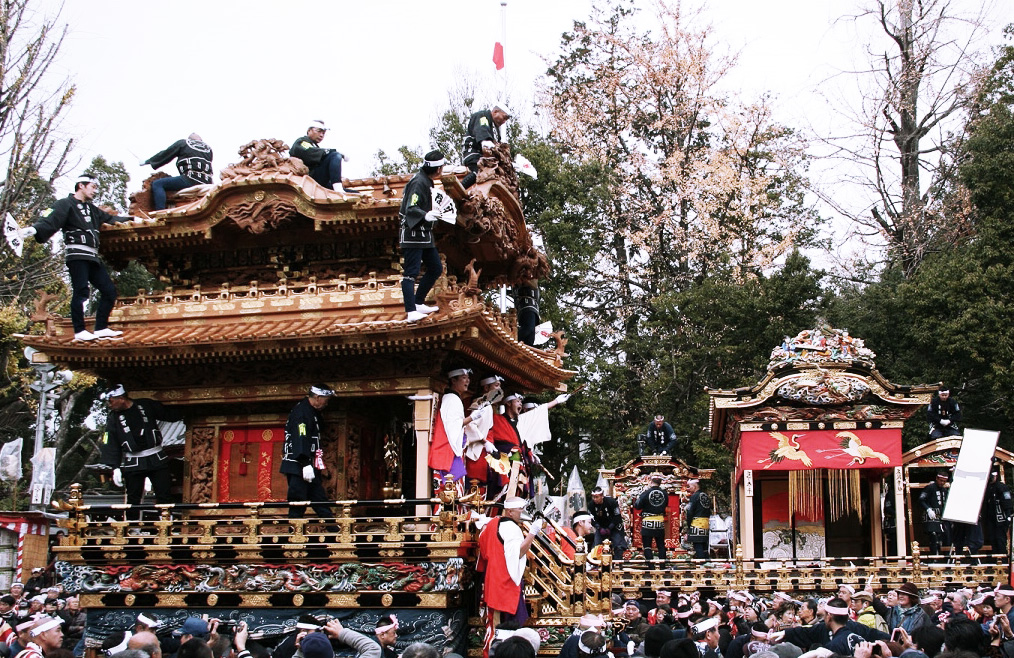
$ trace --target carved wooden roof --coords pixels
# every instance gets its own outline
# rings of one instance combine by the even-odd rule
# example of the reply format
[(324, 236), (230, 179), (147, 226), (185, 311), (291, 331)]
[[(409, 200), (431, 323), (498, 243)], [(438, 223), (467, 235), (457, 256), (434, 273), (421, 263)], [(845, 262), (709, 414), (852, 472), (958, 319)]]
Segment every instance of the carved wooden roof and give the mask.
[[(873, 352), (864, 346), (862, 340), (850, 337), (846, 331), (822, 327), (802, 332), (775, 349), (766, 375), (754, 385), (733, 389), (706, 389), (710, 397), (709, 427), (713, 439), (733, 446), (740, 429), (745, 426), (769, 429), (768, 424), (789, 423), (797, 430), (805, 425), (812, 429), (898, 426), (929, 401), (938, 385), (900, 385), (890, 382), (875, 368)], [(827, 340), (815, 341), (823, 336)]]
[[(398, 213), (408, 175), (346, 180), (345, 187), (364, 193), (362, 197), (348, 197), (319, 185), (278, 150), (288, 147), (276, 140), (258, 140), (243, 147), (244, 162), (222, 171), (222, 183), (181, 204), (163, 211), (145, 211), (146, 194), (133, 194), (132, 212), (149, 215), (150, 221), (104, 226), (101, 244), (102, 255), (114, 266), (123, 268), (133, 258), (164, 280), (178, 286), (240, 284), (252, 279), (271, 281), (281, 277), (316, 276), (321, 279), (398, 271), (397, 241), (400, 224)], [(507, 145), (502, 145), (503, 153), (485, 159), (477, 183), (466, 191), (458, 181), (463, 174), (445, 174), (440, 183), (452, 195), (459, 209), (456, 225), (437, 223), (438, 245), (453, 273), (461, 271), (473, 258), (482, 272), (479, 285), (510, 284), (547, 274), (549, 261), (534, 248), (517, 195), (516, 176), (499, 162), (510, 157)], [(262, 143), (271, 157), (257, 163), (250, 159), (251, 146)]]
[[(449, 359), (505, 376), (509, 385), (526, 392), (560, 388), (574, 373), (563, 368), (559, 352), (536, 349), (516, 341), (516, 327), (481, 302), (473, 280), (460, 286), (453, 280), (440, 280), (437, 297), (440, 310), (416, 323), (405, 323), (399, 275), (318, 281), (313, 278), (267, 286), (255, 283), (242, 287), (224, 285), (214, 290), (195, 288), (118, 301), (110, 324), (124, 332), (121, 340), (76, 343), (69, 320), (47, 314), (45, 335), (23, 335), (23, 340), (66, 368), (87, 371), (138, 390), (172, 390), (175, 401), (220, 402), (276, 396), (284, 400), (302, 392), (308, 382), (354, 382), (336, 390), (353, 394), (411, 394), (439, 379)], [(256, 382), (272, 382), (274, 393), (254, 389)], [(238, 395), (236, 386), (248, 386)]]

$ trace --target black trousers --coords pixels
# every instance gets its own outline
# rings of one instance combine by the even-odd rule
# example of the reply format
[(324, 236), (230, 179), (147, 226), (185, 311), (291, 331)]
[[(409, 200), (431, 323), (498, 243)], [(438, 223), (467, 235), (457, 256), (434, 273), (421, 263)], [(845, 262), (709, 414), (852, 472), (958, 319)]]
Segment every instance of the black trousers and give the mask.
[[(306, 482), (300, 474), (286, 474), (288, 484), (287, 501), (309, 501), (317, 517), (329, 518), (334, 516), (332, 506), (321, 503), (329, 500), (323, 486), (322, 479), (318, 473), (312, 482)], [(306, 507), (302, 505), (292, 505), (290, 509), (290, 518), (304, 518)]]
[[(416, 311), (416, 302), (425, 303), (426, 297), (442, 273), (442, 265), (438, 251), (434, 246), (425, 248), (403, 248), (403, 270), (402, 289), (406, 313)], [(417, 290), (415, 286), (415, 279), (419, 274), (423, 263), (426, 267), (426, 271), (420, 280)]]
[[(144, 482), (147, 477), (151, 480), (153, 493), (158, 504), (167, 504), (172, 502), (171, 495), (171, 476), (167, 467), (152, 471), (136, 470), (122, 472), (126, 495), (126, 502), (131, 505), (140, 505), (144, 492)], [(139, 510), (129, 510), (127, 514), (127, 520), (139, 520), (141, 515)]]
[(654, 552), (652, 549), (652, 543), (657, 548), (659, 560), (666, 560), (665, 533), (665, 528), (642, 528), (641, 532), (643, 549), (646, 561), (654, 559)]
[(994, 521), (992, 522), (983, 524), (985, 539), (991, 546), (990, 552), (993, 554), (1007, 554), (1007, 532), (1009, 527), (1009, 523), (998, 523)]
[(66, 261), (71, 282), (72, 294), (70, 311), (73, 328), (75, 333), (86, 330), (84, 310), (89, 298), (89, 283), (97, 289), (100, 294), (96, 310), (94, 330), (107, 329), (108, 319), (117, 298), (116, 289), (104, 265), (98, 261), (78, 260)]

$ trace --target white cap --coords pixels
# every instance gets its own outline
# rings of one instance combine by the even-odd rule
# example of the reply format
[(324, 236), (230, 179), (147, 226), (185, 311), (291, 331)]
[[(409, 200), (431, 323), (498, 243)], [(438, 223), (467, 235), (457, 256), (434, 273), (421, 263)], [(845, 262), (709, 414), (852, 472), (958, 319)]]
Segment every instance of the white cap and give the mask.
[(717, 627), (719, 623), (718, 617), (710, 617), (692, 626), (692, 633), (696, 635), (710, 630)]
[(309, 122), (308, 128), (317, 128), (326, 132), (327, 128), (323, 121), (318, 119), (316, 119)]

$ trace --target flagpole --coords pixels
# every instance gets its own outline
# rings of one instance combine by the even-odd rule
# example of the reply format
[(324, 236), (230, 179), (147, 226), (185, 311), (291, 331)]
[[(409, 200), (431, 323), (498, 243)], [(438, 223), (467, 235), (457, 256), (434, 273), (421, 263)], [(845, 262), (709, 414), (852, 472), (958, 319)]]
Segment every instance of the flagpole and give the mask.
[(506, 48), (507, 44), (506, 37), (506, 18), (507, 0), (500, 0), (501, 12), (501, 43), (503, 46), (505, 54), (504, 57), (504, 68), (501, 72), (501, 79), (503, 88), (501, 97), (506, 99), (507, 83), (505, 61), (506, 63)]

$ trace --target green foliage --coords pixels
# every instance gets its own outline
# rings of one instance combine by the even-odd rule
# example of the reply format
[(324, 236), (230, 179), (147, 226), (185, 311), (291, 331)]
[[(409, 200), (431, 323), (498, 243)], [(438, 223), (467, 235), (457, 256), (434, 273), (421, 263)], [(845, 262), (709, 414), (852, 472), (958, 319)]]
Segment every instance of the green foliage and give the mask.
[(96, 155), (84, 173), (95, 177), (98, 182), (98, 191), (93, 203), (100, 207), (112, 208), (116, 213), (126, 214), (128, 207), (127, 187), (129, 182), (129, 176), (123, 162), (109, 162), (101, 155)]

